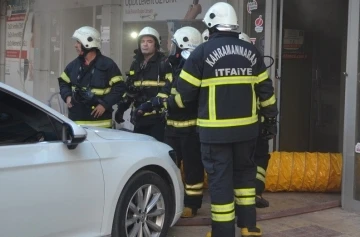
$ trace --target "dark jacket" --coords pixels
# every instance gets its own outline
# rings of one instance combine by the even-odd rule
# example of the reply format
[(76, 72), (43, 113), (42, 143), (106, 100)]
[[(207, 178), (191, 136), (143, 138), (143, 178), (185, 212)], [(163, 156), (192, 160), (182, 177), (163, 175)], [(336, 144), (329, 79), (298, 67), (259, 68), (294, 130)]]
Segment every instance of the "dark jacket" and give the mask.
[(212, 34), (209, 41), (197, 47), (186, 61), (177, 84), (177, 90), (179, 94), (179, 98), (185, 106), (192, 103), (198, 103), (198, 109), (197, 124), (199, 129), (200, 141), (204, 143), (228, 143), (239, 142), (253, 139), (257, 137), (259, 128), (257, 108), (256, 106), (258, 98), (260, 103), (260, 109), (263, 116), (271, 118), (276, 117), (278, 112), (276, 105), (276, 101), (273, 86), (262, 57), (253, 44), (238, 39), (238, 33), (219, 32)]
[[(60, 94), (65, 103), (68, 96), (72, 96), (71, 102), (73, 106), (69, 110), (69, 118), (82, 125), (90, 125), (104, 127), (111, 127), (112, 121), (112, 106), (118, 102), (125, 92), (126, 88), (122, 75), (119, 68), (113, 60), (103, 55), (98, 50), (96, 58), (92, 61), (90, 65), (86, 66), (83, 56), (77, 58), (67, 65), (64, 71), (59, 78)], [(104, 106), (106, 110), (102, 116), (98, 118), (95, 118), (90, 114), (99, 103)]]
[[(127, 79), (127, 98), (122, 98), (126, 100), (133, 102), (133, 110), (139, 107), (143, 103), (149, 100), (157, 95), (165, 85), (167, 81), (172, 81), (172, 73), (170, 64), (167, 61), (165, 55), (159, 52), (160, 53), (156, 53), (144, 66), (144, 59), (141, 53), (136, 55), (134, 60), (130, 68), (129, 75)], [(161, 111), (154, 111), (153, 112), (144, 114), (144, 116), (136, 118), (136, 123), (139, 125), (147, 125), (157, 123), (163, 120), (163, 116)]]

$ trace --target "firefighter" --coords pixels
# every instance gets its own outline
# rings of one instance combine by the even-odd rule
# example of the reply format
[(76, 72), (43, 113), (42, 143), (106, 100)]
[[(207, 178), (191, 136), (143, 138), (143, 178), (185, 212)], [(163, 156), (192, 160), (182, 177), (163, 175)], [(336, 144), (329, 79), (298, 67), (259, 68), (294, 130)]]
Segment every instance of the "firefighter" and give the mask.
[(67, 65), (64, 71), (58, 79), (59, 83), (61, 97), (67, 105), (69, 112), (69, 118), (78, 124), (108, 128), (112, 128), (112, 106), (116, 104), (125, 92), (126, 88), (122, 75), (119, 68), (113, 60), (101, 54), (100, 50), (101, 44), (100, 33), (93, 27), (85, 26), (78, 29), (74, 32), (73, 37), (76, 40), (75, 47), (78, 54), (78, 57)]
[[(256, 208), (264, 208), (269, 207), (269, 202), (261, 196), (265, 189), (266, 173), (267, 168), (270, 157), (269, 150), (269, 140), (273, 139), (272, 133), (268, 134), (267, 135), (267, 131), (262, 129), (262, 124), (261, 122), (260, 127), (260, 134), (257, 139), (257, 143), (255, 152), (254, 159), (257, 165), (256, 184)], [(244, 33), (239, 33), (239, 39), (243, 40), (249, 43), (252, 43), (248, 35)], [(263, 117), (259, 115), (259, 120), (262, 122)], [(277, 131), (277, 126), (273, 126), (272, 129)]]
[(160, 36), (157, 30), (150, 27), (145, 27), (140, 32), (138, 36), (138, 50), (134, 60), (130, 68), (129, 74), (126, 81), (127, 85), (127, 92), (118, 104), (118, 109), (115, 115), (115, 119), (117, 123), (123, 122), (123, 113), (131, 106), (132, 110), (131, 115), (134, 126), (134, 132), (149, 135), (160, 141), (164, 140), (165, 119), (161, 110), (156, 110), (146, 113), (141, 113), (138, 107), (143, 103), (156, 96), (165, 85), (167, 80), (172, 81), (172, 69), (165, 56), (160, 50)]
[(165, 142), (173, 148), (177, 153), (178, 160), (182, 160), (184, 174), (185, 186), (184, 208), (182, 218), (191, 218), (197, 215), (197, 210), (201, 208), (203, 195), (204, 175), (204, 168), (202, 164), (200, 147), (199, 136), (196, 130), (197, 105), (193, 103), (185, 107), (177, 98), (177, 79), (186, 60), (194, 49), (202, 43), (202, 37), (200, 32), (196, 29), (189, 26), (185, 26), (176, 31), (172, 39), (171, 48), (169, 54), (169, 60), (174, 71), (172, 83), (167, 83), (159, 95), (140, 107), (144, 111), (150, 111), (154, 108), (161, 108), (165, 107), (167, 111), (167, 124), (165, 130)]
[(260, 54), (254, 45), (239, 39), (237, 17), (234, 9), (229, 3), (219, 2), (210, 7), (203, 20), (209, 29), (210, 36), (209, 41), (199, 46), (194, 50), (186, 61), (180, 74), (177, 86), (178, 95), (176, 99), (186, 107), (192, 103), (198, 104), (198, 114), (197, 123), (200, 139), (203, 165), (208, 175), (209, 188), (211, 199), (212, 225), (212, 231), (207, 234), (208, 237), (235, 236), (235, 209), (236, 207), (237, 223), (243, 237), (256, 236), (261, 236), (262, 232), (256, 224), (255, 189), (256, 165), (254, 161), (254, 157), (256, 142), (259, 132), (258, 112), (256, 105), (259, 98), (261, 112), (264, 117), (264, 128), (268, 133), (273, 132), (272, 127), (276, 126), (277, 107), (272, 83)]

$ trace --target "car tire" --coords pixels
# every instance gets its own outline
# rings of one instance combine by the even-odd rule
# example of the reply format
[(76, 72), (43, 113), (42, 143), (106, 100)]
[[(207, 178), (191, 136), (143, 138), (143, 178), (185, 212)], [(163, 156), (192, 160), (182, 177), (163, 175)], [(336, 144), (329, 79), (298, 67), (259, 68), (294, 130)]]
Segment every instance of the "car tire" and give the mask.
[[(173, 218), (171, 215), (171, 205), (173, 202), (171, 192), (169, 192), (170, 188), (166, 181), (161, 177), (155, 173), (150, 171), (140, 171), (131, 178), (125, 186), (120, 196), (115, 212), (112, 233), (112, 237), (124, 237), (137, 236), (166, 237), (169, 228)], [(138, 235), (133, 233), (143, 231), (143, 235)]]

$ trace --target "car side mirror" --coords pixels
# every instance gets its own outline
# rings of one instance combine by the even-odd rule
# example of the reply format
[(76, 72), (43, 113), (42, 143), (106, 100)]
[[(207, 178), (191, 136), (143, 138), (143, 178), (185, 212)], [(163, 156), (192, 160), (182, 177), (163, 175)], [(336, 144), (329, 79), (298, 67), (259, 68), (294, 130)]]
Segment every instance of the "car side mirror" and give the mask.
[(74, 127), (68, 124), (63, 124), (62, 131), (62, 141), (70, 150), (74, 149), (81, 143), (86, 139), (86, 131), (84, 134), (84, 129), (80, 127), (78, 127), (82, 129), (77, 129), (77, 127)]

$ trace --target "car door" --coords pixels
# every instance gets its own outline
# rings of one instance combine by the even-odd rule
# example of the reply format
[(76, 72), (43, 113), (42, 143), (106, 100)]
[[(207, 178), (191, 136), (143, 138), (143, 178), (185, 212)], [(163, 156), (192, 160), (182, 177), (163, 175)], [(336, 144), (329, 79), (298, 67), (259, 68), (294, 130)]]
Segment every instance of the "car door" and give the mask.
[(90, 142), (85, 140), (74, 149), (70, 149), (62, 142), (61, 135), (63, 124), (59, 120), (25, 100), (0, 89), (0, 236), (14, 237), (63, 236), (87, 236), (100, 236), (104, 202), (104, 182), (99, 157)]

